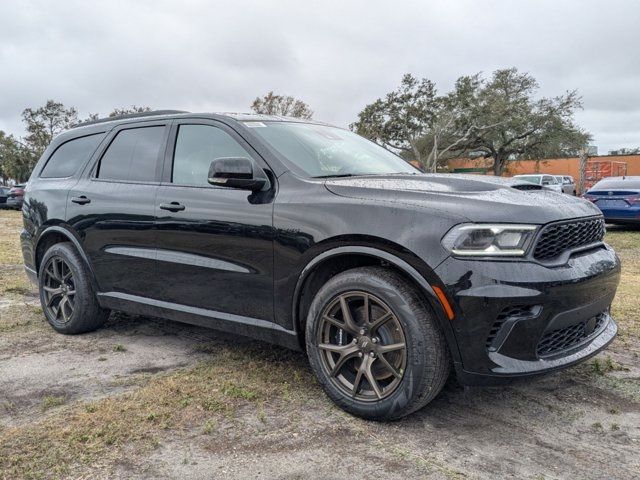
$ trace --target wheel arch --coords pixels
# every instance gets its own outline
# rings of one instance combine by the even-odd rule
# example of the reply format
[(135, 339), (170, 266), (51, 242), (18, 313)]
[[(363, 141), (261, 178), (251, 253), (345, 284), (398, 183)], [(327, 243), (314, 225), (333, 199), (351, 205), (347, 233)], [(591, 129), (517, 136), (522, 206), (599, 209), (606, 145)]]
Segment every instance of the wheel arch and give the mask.
[(78, 252), (89, 271), (93, 287), (99, 292), (92, 266), (82, 246), (80, 241), (73, 232), (59, 225), (55, 225), (48, 227), (39, 234), (35, 247), (34, 262), (36, 275), (39, 275), (40, 265), (42, 259), (47, 250), (57, 243), (70, 242)]
[[(441, 303), (431, 284), (413, 265), (396, 255), (386, 250), (369, 246), (353, 245), (335, 247), (324, 251), (314, 257), (303, 269), (298, 279), (294, 292), (292, 309), (293, 323), (301, 345), (304, 350), (304, 325), (306, 313), (316, 292), (326, 280), (334, 274), (359, 266), (380, 265), (390, 268), (399, 273), (411, 284), (415, 287), (423, 300), (434, 313), (445, 334), (450, 351), (454, 359), (459, 358), (458, 350), (452, 328)], [(344, 265), (336, 272), (334, 266), (344, 259)], [(312, 285), (315, 279), (318, 285)]]

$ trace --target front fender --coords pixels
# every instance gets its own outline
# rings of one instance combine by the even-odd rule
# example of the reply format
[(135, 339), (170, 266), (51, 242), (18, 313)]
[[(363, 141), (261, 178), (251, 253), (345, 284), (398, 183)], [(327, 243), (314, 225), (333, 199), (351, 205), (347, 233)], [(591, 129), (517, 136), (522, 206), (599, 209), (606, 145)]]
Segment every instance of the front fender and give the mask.
[(292, 310), (294, 331), (301, 337), (301, 321), (299, 317), (300, 303), (305, 283), (312, 273), (324, 262), (339, 256), (360, 255), (369, 256), (389, 265), (398, 270), (411, 279), (423, 294), (435, 315), (438, 322), (445, 334), (450, 351), (455, 361), (460, 357), (457, 345), (450, 322), (444, 308), (430, 283), (416, 268), (406, 261), (390, 252), (373, 247), (353, 245), (330, 248), (315, 256), (303, 269), (298, 278), (294, 292)]

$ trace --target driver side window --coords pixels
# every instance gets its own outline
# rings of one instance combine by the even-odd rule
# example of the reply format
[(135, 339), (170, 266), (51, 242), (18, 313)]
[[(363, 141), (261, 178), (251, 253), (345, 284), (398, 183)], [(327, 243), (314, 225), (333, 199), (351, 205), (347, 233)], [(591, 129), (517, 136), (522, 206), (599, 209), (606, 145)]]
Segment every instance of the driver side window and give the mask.
[(210, 125), (185, 124), (179, 126), (174, 153), (172, 176), (172, 183), (182, 185), (198, 185), (209, 186), (208, 179), (209, 165), (214, 159), (222, 157), (242, 157), (251, 158), (246, 149), (242, 146), (232, 137), (221, 129)]

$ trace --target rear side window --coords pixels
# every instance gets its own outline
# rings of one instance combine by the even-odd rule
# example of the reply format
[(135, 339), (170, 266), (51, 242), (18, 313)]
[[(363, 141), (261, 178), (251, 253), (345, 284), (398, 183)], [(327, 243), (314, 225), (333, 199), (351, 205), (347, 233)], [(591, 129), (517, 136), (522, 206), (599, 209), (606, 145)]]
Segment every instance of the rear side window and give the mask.
[(248, 152), (232, 137), (224, 131), (216, 127), (207, 125), (190, 125), (186, 124), (179, 127), (175, 148), (172, 177), (172, 182), (176, 184), (191, 185), (208, 185), (208, 175), (210, 164), (214, 159), (222, 157), (243, 157), (250, 158)]
[(103, 134), (100, 133), (74, 139), (67, 142), (58, 147), (46, 163), (40, 174), (40, 177), (47, 178), (62, 178), (74, 175), (80, 166), (88, 159), (98, 146)]
[(121, 130), (114, 138), (100, 161), (96, 177), (102, 179), (130, 181), (156, 181), (156, 169), (162, 147), (165, 126), (153, 126)]

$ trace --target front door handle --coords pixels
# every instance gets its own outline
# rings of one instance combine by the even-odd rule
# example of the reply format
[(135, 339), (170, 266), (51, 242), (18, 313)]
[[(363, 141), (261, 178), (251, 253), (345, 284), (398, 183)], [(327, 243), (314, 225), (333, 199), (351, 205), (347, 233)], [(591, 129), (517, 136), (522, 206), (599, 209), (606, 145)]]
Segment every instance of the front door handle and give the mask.
[(167, 210), (172, 212), (176, 212), (185, 210), (185, 206), (177, 202), (172, 202), (167, 204), (165, 203), (159, 205), (160, 209)]
[(91, 201), (90, 199), (83, 195), (78, 197), (73, 197), (71, 198), (71, 202), (81, 205), (84, 205), (90, 203)]

